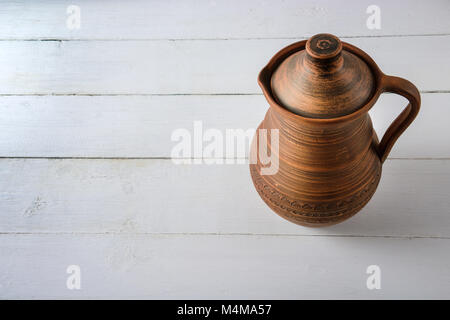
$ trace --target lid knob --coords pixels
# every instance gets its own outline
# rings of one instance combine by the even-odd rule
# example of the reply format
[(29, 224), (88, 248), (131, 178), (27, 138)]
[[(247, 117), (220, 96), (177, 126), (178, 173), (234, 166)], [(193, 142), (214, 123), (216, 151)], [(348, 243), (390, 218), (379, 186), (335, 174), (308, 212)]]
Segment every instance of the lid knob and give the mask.
[(331, 34), (324, 33), (322, 34), (318, 34), (312, 37), (307, 41), (306, 46), (306, 51), (309, 56), (316, 59), (330, 59), (339, 55), (342, 50), (342, 44), (340, 40), (335, 36)]

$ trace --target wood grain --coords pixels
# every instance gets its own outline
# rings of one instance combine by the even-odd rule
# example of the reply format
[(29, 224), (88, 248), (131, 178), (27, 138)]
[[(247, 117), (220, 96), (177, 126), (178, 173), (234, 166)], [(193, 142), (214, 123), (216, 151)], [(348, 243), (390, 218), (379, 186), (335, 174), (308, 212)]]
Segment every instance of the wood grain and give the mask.
[[(307, 37), (320, 32), (328, 31), (340, 36), (370, 36), (401, 35), (450, 34), (450, 23), (448, 19), (450, 8), (447, 0), (434, 0), (432, 4), (419, 0), (397, 1), (378, 0), (376, 4), (381, 8), (381, 29), (370, 30), (366, 26), (366, 21), (369, 16), (366, 12), (367, 6), (375, 4), (371, 1), (346, 0), (345, 5), (338, 2), (322, 0), (286, 1), (278, 2), (257, 0), (233, 1), (186, 0), (181, 3), (175, 0), (167, 1), (152, 1), (140, 0), (128, 1), (126, 6), (119, 0), (107, 1), (79, 0), (74, 3), (56, 2), (49, 0), (37, 1), (3, 1), (0, 11), (0, 39), (56, 39), (60, 38), (69, 39), (192, 39), (275, 38), (289, 38)], [(81, 29), (71, 30), (66, 27), (67, 11), (68, 4), (77, 4), (81, 10)]]
[(450, 160), (387, 160), (377, 193), (361, 213), (339, 225), (319, 230), (300, 227), (287, 222), (272, 213), (259, 197), (252, 184), (246, 164), (224, 165), (174, 165), (171, 160), (92, 160), (2, 159), (0, 166), (0, 233), (53, 233), (196, 233), (233, 234), (237, 233), (266, 234), (326, 235), (428, 237), (450, 237), (449, 191), (450, 187)]
[[(110, 157), (126, 158), (133, 157), (170, 157), (172, 148), (176, 143), (170, 140), (172, 132), (180, 127), (193, 131), (193, 122), (202, 120), (204, 130), (215, 127), (225, 134), (226, 129), (249, 128), (256, 128), (267, 110), (266, 101), (262, 95), (248, 96), (237, 95), (233, 96), (16, 96), (0, 97), (0, 157)], [(446, 119), (450, 117), (450, 94), (444, 93), (422, 94), (424, 108), (422, 108), (421, 114), (400, 139), (398, 146), (394, 146), (390, 156), (396, 158), (450, 158), (450, 135), (441, 133), (447, 131)], [(381, 138), (388, 126), (406, 104), (406, 100), (394, 94), (383, 94), (370, 112), (375, 130)], [(420, 148), (416, 142), (420, 140)]]
[[(389, 239), (359, 238), (312, 237), (177, 235), (168, 236), (158, 235), (0, 235), (0, 250), (3, 259), (0, 267), (1, 299), (21, 298), (74, 298), (183, 299), (356, 299), (450, 299), (450, 288), (447, 284), (450, 280), (450, 257), (448, 253), (450, 240), (434, 239)], [(81, 267), (81, 290), (67, 290), (66, 285), (66, 268), (73, 263)], [(366, 271), (367, 267), (375, 264), (381, 268), (381, 290), (368, 290), (366, 286), (368, 275)]]
[[(0, 41), (0, 64), (2, 68), (0, 75), (0, 94), (252, 94), (260, 94), (256, 81), (256, 76), (273, 54), (283, 47), (293, 42), (292, 38), (279, 40), (179, 41), (88, 41)], [(415, 41), (404, 37), (351, 39), (351, 43), (369, 53), (380, 67), (391, 74), (408, 79), (423, 91), (450, 90), (450, 66), (447, 62), (450, 49), (450, 36), (430, 36), (426, 37), (414, 37)], [(228, 54), (233, 51), (240, 54)]]

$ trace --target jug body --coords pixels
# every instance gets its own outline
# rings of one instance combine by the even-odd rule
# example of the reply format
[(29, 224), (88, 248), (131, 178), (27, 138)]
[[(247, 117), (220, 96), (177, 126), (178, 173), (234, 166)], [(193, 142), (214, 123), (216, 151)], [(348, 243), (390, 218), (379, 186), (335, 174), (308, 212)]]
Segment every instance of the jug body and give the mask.
[[(278, 214), (289, 221), (306, 226), (326, 226), (338, 223), (350, 217), (356, 213), (370, 200), (376, 189), (381, 176), (381, 163), (377, 150), (378, 140), (368, 113), (364, 113), (353, 119), (341, 122), (310, 123), (299, 118), (295, 119), (285, 117), (274, 109), (270, 108), (258, 129), (266, 129), (269, 136), (273, 130), (278, 130), (278, 170), (272, 174), (263, 174), (261, 169), (265, 166), (258, 157), (250, 166), (251, 175), (256, 189), (263, 200)], [(260, 143), (265, 143), (256, 136), (253, 141), (255, 149), (260, 150)], [(273, 152), (269, 143), (267, 152)]]

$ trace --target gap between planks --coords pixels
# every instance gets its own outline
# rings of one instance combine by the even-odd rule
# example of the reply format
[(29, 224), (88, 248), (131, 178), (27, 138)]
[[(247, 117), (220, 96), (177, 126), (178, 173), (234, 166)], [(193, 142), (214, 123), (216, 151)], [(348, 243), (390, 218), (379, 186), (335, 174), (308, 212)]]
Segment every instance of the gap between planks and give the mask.
[[(0, 41), (52, 41), (56, 42), (77, 41), (229, 41), (262, 40), (304, 40), (313, 35), (298, 35), (300, 36), (284, 37), (249, 37), (209, 38), (62, 38), (11, 38), (2, 38)], [(431, 33), (427, 34), (411, 34), (393, 35), (395, 34), (387, 35), (335, 35), (342, 39), (369, 38), (390, 38), (413, 37), (423, 37), (450, 36), (450, 33)]]
[[(199, 160), (197, 159), (206, 160), (244, 160), (248, 159), (247, 157), (243, 158), (182, 158), (160, 157), (93, 157), (85, 156), (87, 157), (79, 156), (72, 157), (70, 156), (57, 156), (59, 157), (51, 156), (48, 157), (44, 156), (0, 156), (0, 160), (4, 159), (8, 160), (21, 159), (37, 160), (41, 159), (54, 160), (178, 160), (176, 161), (185, 160)], [(420, 157), (398, 158), (394, 157), (392, 158), (387, 158), (387, 160), (407, 160), (411, 161), (418, 160), (433, 161), (450, 160), (450, 157), (435, 158), (431, 157)], [(195, 163), (191, 165), (196, 165)]]
[[(140, 96), (144, 97), (149, 96), (199, 96), (262, 96), (262, 93), (160, 93), (162, 94), (154, 93), (25, 93), (21, 94), (11, 93), (12, 94), (4, 93), (0, 93), (0, 97), (17, 97), (25, 96), (23, 97), (44, 96), (88, 96), (86, 97), (93, 96), (91, 97), (102, 96), (110, 97), (119, 96), (127, 96), (131, 97), (136, 96)], [(450, 93), (450, 90), (419, 90), (420, 93), (425, 94), (431, 94)], [(395, 94), (390, 92), (385, 92), (382, 94)]]
[(102, 235), (106, 236), (111, 235), (125, 235), (148, 236), (194, 236), (192, 237), (201, 236), (229, 236), (236, 237), (234, 236), (249, 237), (295, 237), (334, 238), (375, 238), (398, 239), (427, 239), (446, 240), (450, 240), (450, 237), (440, 236), (426, 236), (404, 235), (394, 236), (396, 235), (349, 235), (331, 234), (325, 235), (313, 234), (307, 235), (309, 234), (269, 233), (225, 233), (177, 232), (173, 233), (149, 232), (132, 232), (134, 233), (126, 232), (24, 232), (5, 231), (0, 232), (0, 236), (7, 235), (9, 236), (14, 235), (59, 235)]

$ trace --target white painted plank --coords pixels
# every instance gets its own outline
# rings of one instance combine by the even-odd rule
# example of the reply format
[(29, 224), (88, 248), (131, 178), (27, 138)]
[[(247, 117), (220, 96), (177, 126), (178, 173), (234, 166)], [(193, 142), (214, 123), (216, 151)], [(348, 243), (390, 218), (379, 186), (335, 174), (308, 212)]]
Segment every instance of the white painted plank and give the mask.
[[(0, 235), (0, 285), (0, 298), (6, 299), (43, 298), (112, 298), (221, 299), (381, 299), (450, 299), (450, 240), (438, 239), (341, 238), (331, 237), (231, 236), (219, 236), (197, 235), (188, 236), (110, 235)], [(81, 290), (67, 290), (66, 285), (67, 276), (66, 268), (74, 264), (81, 267)], [(378, 265), (381, 269), (381, 290), (368, 290), (366, 268), (371, 265)]]
[(171, 160), (94, 160), (2, 159), (0, 163), (0, 232), (18, 232), (115, 233), (119, 232), (138, 233), (228, 233), (322, 235), (349, 235), (450, 237), (450, 199), (447, 194), (450, 189), (450, 160), (389, 160), (385, 163), (382, 179), (375, 195), (366, 207), (354, 217), (336, 226), (320, 229), (297, 226), (280, 218), (263, 203), (253, 186), (247, 165), (174, 165)]
[[(354, 0), (342, 2), (325, 0), (307, 1), (265, 1), (261, 0), (233, 1), (188, 0), (182, 1), (127, 1), (126, 5), (121, 0), (109, 1), (79, 0), (73, 3), (46, 0), (38, 1), (3, 1), (0, 10), (0, 38), (7, 39), (55, 38), (76, 39), (144, 39), (241, 38), (285, 37), (300, 37), (322, 32), (327, 32), (348, 36), (366, 36), (450, 33), (450, 23), (448, 19), (450, 12), (450, 3), (445, 0), (435, 0), (431, 2), (417, 0), (399, 1), (378, 0), (375, 4), (379, 6), (381, 11), (381, 29), (367, 29), (366, 22), (370, 15), (366, 12), (368, 6), (375, 3), (367, 0), (361, 1)], [(66, 9), (71, 4), (77, 4), (81, 10), (81, 29), (71, 30), (66, 26)]]
[[(171, 141), (171, 135), (176, 129), (185, 128), (193, 134), (194, 121), (202, 121), (203, 130), (219, 129), (225, 137), (226, 129), (243, 129), (256, 128), (263, 118), (268, 106), (262, 95), (248, 96), (237, 96), (6, 96), (0, 97), (0, 157), (116, 157), (122, 158), (139, 157), (171, 157), (171, 150), (179, 142)], [(390, 156), (396, 158), (450, 158), (450, 136), (447, 132), (447, 120), (450, 116), (450, 93), (434, 93), (422, 95), (422, 109), (412, 126), (405, 132), (394, 147)], [(399, 96), (385, 93), (371, 111), (373, 123), (380, 137), (396, 116), (406, 104), (406, 100)]]
[[(0, 41), (0, 64), (2, 68), (0, 75), (0, 94), (173, 94), (261, 93), (256, 81), (257, 75), (273, 54), (295, 40), (275, 40), (164, 41), (15, 41)], [(358, 38), (349, 41), (368, 52), (386, 73), (406, 78), (416, 84), (420, 90), (450, 90), (450, 65), (447, 60), (450, 49), (450, 36), (426, 37)]]

